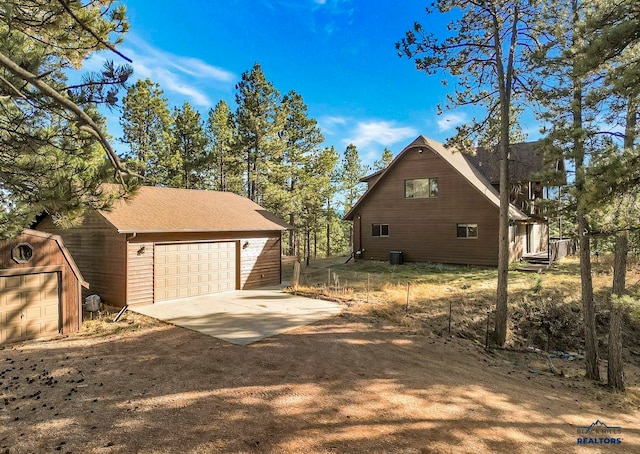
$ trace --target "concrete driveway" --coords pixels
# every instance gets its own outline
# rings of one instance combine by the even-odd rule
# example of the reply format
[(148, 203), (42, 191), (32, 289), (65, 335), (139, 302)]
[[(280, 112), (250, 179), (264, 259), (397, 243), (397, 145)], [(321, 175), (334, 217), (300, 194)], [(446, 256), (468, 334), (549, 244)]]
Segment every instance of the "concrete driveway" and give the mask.
[(260, 340), (341, 313), (340, 305), (332, 302), (288, 294), (279, 289), (261, 289), (255, 290), (233, 291), (164, 302), (140, 307), (129, 307), (132, 311), (149, 316), (239, 345), (246, 345)]

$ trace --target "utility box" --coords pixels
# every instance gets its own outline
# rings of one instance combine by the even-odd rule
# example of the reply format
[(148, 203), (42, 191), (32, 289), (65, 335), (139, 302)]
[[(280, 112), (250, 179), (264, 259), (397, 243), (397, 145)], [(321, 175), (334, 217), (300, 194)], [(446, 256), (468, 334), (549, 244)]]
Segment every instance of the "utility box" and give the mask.
[(403, 263), (403, 252), (401, 251), (390, 251), (390, 264), (393, 265), (402, 265)]

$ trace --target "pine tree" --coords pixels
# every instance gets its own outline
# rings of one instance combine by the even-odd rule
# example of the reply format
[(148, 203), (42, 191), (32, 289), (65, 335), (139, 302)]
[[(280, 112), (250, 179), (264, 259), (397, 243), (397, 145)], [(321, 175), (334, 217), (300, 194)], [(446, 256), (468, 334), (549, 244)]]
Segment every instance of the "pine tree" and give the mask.
[(592, 205), (589, 195), (589, 163), (603, 145), (598, 133), (598, 109), (595, 103), (601, 96), (602, 76), (586, 69), (584, 55), (579, 49), (584, 49), (586, 37), (584, 32), (585, 8), (579, 0), (573, 0), (568, 4), (549, 1), (539, 21), (548, 26), (548, 41), (539, 53), (533, 53), (534, 73), (531, 82), (542, 81), (536, 93), (538, 100), (544, 108), (542, 119), (546, 124), (546, 141), (548, 149), (562, 151), (561, 157), (572, 161), (575, 174), (573, 183), (569, 193), (572, 198), (575, 214), (580, 262), (581, 288), (585, 341), (585, 377), (600, 380), (599, 359), (591, 265), (591, 235), (594, 228), (589, 216)]
[(281, 162), (284, 149), (282, 134), (284, 119), (283, 111), (280, 107), (280, 95), (271, 82), (267, 81), (260, 65), (256, 63), (251, 70), (242, 74), (241, 80), (236, 86), (236, 100), (237, 104), (236, 119), (238, 131), (237, 147), (245, 153), (245, 165), (246, 173), (245, 182), (247, 186), (247, 198), (260, 203), (264, 192), (268, 173), (274, 169), (267, 168), (267, 162)]
[(166, 166), (171, 170), (167, 184), (173, 187), (192, 189), (202, 189), (205, 184), (205, 170), (209, 165), (210, 158), (206, 151), (206, 139), (200, 114), (191, 107), (189, 103), (184, 103), (182, 108), (174, 108), (171, 147), (171, 154)]
[[(458, 127), (456, 136), (447, 142), (461, 150), (470, 150), (473, 142), (490, 149), (497, 145), (500, 161), (500, 195), (498, 277), (494, 339), (499, 346), (506, 342), (509, 250), (509, 171), (508, 158), (509, 146), (517, 131), (517, 124), (514, 119), (520, 109), (517, 96), (529, 91), (520, 76), (523, 70), (524, 55), (537, 45), (537, 31), (532, 25), (537, 12), (533, 2), (522, 0), (492, 0), (480, 2), (469, 0), (439, 0), (433, 4), (440, 13), (460, 12), (447, 26), (453, 35), (441, 40), (428, 32), (432, 27), (424, 27), (417, 23), (396, 46), (400, 54), (414, 59), (416, 68), (430, 74), (445, 71), (456, 77), (457, 86), (454, 92), (448, 96), (449, 107), (472, 105), (484, 108), (484, 115), (479, 119), (474, 119), (471, 124)], [(427, 7), (427, 14), (434, 20), (442, 20), (435, 12)]]
[(349, 212), (364, 192), (363, 182), (361, 181), (368, 171), (368, 167), (362, 163), (357, 148), (354, 144), (349, 144), (345, 150), (339, 172), (340, 185), (343, 196), (343, 204), (345, 213)]
[[(368, 167), (362, 164), (357, 148), (354, 144), (350, 144), (346, 147), (338, 173), (340, 193), (342, 194), (342, 204), (345, 213), (348, 213), (362, 195), (364, 191), (362, 180), (368, 171)], [(353, 250), (353, 227), (350, 223), (345, 230), (345, 235), (348, 235), (349, 241), (349, 249)]]
[(123, 99), (122, 115), (120, 121), (123, 131), (123, 136), (120, 141), (128, 145), (130, 150), (125, 155), (128, 167), (145, 178), (145, 184), (158, 184), (166, 179), (166, 169), (161, 164), (169, 154), (171, 137), (170, 131), (172, 120), (168, 102), (158, 84), (147, 79), (138, 81), (127, 89), (127, 94)]
[[(318, 161), (320, 154), (318, 148), (324, 140), (316, 121), (308, 117), (307, 108), (301, 95), (291, 90), (282, 100), (282, 108), (286, 113), (284, 128), (284, 138), (286, 146), (283, 154), (282, 167), (284, 178), (280, 181), (274, 182), (280, 185), (278, 192), (281, 196), (277, 205), (283, 217), (295, 228), (298, 223), (298, 214), (305, 208), (309, 206), (311, 200), (315, 200), (317, 193), (315, 187), (320, 182), (312, 181), (317, 177), (322, 178), (326, 176), (309, 173), (315, 167), (322, 168)], [(289, 255), (296, 255), (298, 249), (295, 229), (289, 232)]]
[(31, 222), (36, 214), (45, 210), (61, 222), (75, 218), (86, 205), (103, 206), (107, 201), (98, 187), (108, 176), (104, 158), (105, 152), (119, 179), (126, 171), (110, 144), (102, 119), (94, 105), (100, 103), (115, 105), (118, 89), (123, 86), (131, 72), (130, 66), (118, 67), (109, 62), (99, 73), (88, 74), (77, 84), (68, 84), (67, 75), (77, 74), (83, 60), (98, 50), (114, 50), (128, 26), (124, 8), (111, 1), (84, 3), (78, 2), (33, 1), (4, 3), (0, 8), (0, 151), (0, 205), (0, 236), (12, 236)]
[[(615, 236), (613, 279), (609, 331), (607, 374), (607, 385), (613, 389), (624, 390), (624, 368), (622, 352), (622, 336), (623, 320), (635, 302), (626, 296), (626, 274), (629, 245), (629, 229), (640, 229), (640, 190), (637, 183), (640, 179), (640, 151), (636, 146), (640, 100), (640, 34), (637, 29), (640, 22), (640, 7), (631, 3), (604, 3), (589, 11), (586, 18), (585, 45), (579, 51), (582, 57), (585, 72), (592, 71), (604, 74), (605, 86), (598, 93), (598, 98), (605, 100), (601, 103), (608, 111), (606, 123), (622, 125), (625, 131), (621, 150), (611, 139), (604, 152), (594, 157), (590, 168), (591, 180), (589, 199), (597, 208), (592, 215), (593, 223), (599, 225), (600, 230)], [(617, 133), (611, 132), (610, 136), (615, 137)]]
[(237, 194), (244, 194), (242, 165), (244, 161), (241, 154), (235, 145), (236, 133), (233, 115), (225, 101), (221, 101), (209, 112), (206, 130), (209, 152), (211, 158), (209, 174), (210, 185), (217, 190), (233, 192)]
[(393, 154), (391, 150), (385, 147), (381, 156), (380, 160), (376, 160), (374, 163), (373, 168), (377, 171), (386, 169), (391, 163), (393, 160)]
[[(301, 208), (299, 219), (299, 226), (305, 236), (305, 256), (308, 262), (311, 256), (315, 256), (315, 247), (312, 255), (311, 240), (312, 233), (315, 238), (320, 231), (320, 227), (326, 218), (325, 203), (335, 195), (335, 187), (332, 183), (332, 178), (338, 159), (338, 155), (333, 148), (327, 148), (315, 152), (314, 157), (306, 162), (303, 168), (303, 176), (300, 183), (304, 188), (304, 202)], [(327, 238), (328, 244), (330, 244), (330, 238)]]

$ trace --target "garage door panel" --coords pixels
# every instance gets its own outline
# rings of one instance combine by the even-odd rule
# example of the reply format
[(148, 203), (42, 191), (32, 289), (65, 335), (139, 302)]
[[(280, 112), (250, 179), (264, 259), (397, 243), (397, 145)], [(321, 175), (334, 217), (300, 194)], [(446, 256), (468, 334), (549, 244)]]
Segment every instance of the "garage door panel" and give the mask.
[(59, 330), (59, 310), (58, 273), (37, 273), (6, 277), (0, 277), (0, 342), (11, 342), (25, 340), (31, 338), (57, 334)]
[(3, 342), (17, 342), (23, 340), (27, 338), (26, 333), (26, 327), (20, 326), (9, 326), (4, 330), (4, 335)]
[[(236, 242), (211, 242), (209, 243), (195, 243), (176, 245), (156, 245), (155, 254), (155, 302), (186, 297), (195, 296), (236, 289)], [(169, 265), (177, 262), (177, 267)]]

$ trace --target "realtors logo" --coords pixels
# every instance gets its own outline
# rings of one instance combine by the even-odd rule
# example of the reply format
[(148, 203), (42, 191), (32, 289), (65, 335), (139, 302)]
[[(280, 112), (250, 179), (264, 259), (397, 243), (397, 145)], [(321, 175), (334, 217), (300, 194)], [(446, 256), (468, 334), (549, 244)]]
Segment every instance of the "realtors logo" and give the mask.
[(619, 426), (610, 426), (599, 420), (597, 420), (588, 426), (578, 426), (577, 431), (577, 444), (585, 445), (620, 444), (622, 443), (622, 437), (618, 436), (622, 434), (622, 428)]

